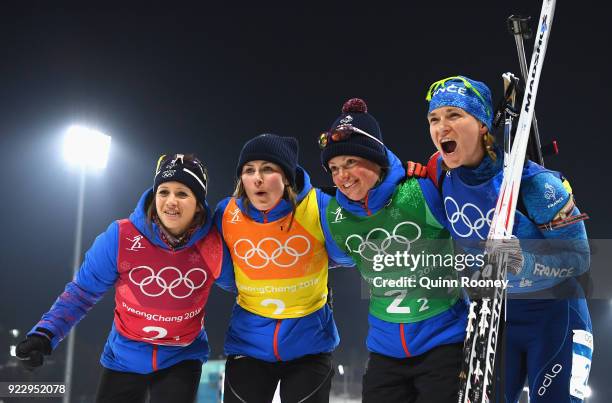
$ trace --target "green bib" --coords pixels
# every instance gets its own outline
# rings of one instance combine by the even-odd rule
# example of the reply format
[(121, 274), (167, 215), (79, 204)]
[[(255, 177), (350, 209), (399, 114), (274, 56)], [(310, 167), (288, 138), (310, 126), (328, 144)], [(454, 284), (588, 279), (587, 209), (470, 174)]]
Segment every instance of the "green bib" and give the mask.
[(459, 299), (459, 290), (456, 286), (458, 276), (453, 265), (453, 250), (451, 236), (436, 219), (429, 209), (416, 179), (409, 179), (397, 187), (389, 203), (377, 213), (370, 216), (357, 216), (342, 208), (334, 197), (329, 203), (326, 212), (330, 230), (334, 240), (355, 262), (362, 276), (369, 286), (370, 296), (369, 310), (372, 315), (383, 320), (396, 323), (408, 323), (421, 321), (448, 310)]

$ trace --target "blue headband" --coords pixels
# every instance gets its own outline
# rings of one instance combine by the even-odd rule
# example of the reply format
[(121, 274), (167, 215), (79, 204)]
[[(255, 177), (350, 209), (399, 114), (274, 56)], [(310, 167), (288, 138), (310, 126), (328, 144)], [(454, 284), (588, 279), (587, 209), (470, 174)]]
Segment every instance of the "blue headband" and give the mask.
[(461, 108), (486, 125), (490, 132), (492, 130), (493, 110), (490, 90), (484, 83), (462, 76), (453, 76), (433, 83), (430, 87), (426, 98), (429, 102), (429, 108), (428, 113), (438, 108), (446, 106), (451, 106)]

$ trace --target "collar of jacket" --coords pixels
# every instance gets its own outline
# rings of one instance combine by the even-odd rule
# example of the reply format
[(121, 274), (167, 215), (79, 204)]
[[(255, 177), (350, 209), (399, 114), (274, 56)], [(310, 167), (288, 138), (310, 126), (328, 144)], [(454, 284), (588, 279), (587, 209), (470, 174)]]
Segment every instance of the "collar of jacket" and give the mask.
[[(161, 239), (158, 226), (153, 222), (150, 226), (147, 222), (146, 217), (146, 205), (150, 198), (152, 204), (154, 201), (153, 188), (151, 187), (144, 192), (140, 198), (136, 207), (130, 215), (129, 219), (136, 228), (151, 242), (156, 245), (165, 249), (170, 249), (168, 245)], [(212, 224), (212, 214), (207, 202), (205, 202), (205, 207), (206, 219), (204, 225), (197, 229), (192, 235), (189, 241), (184, 245), (176, 249), (179, 250), (191, 246), (208, 234)], [(151, 233), (151, 227), (153, 231)]]
[(487, 152), (480, 164), (474, 168), (464, 167), (462, 166), (455, 169), (462, 181), (469, 185), (473, 186), (487, 181), (500, 172), (503, 168), (503, 151), (500, 146), (495, 145), (495, 152), (498, 157), (494, 162)]
[[(257, 209), (250, 203), (246, 212), (245, 207), (242, 199), (236, 199), (236, 203), (242, 212), (255, 221), (261, 223), (268, 222), (272, 222), (287, 216), (292, 210), (291, 204), (287, 199), (282, 199), (271, 209), (267, 211), (261, 211)], [(296, 172), (296, 184), (299, 190), (297, 197), (297, 203), (300, 203), (310, 191), (312, 187), (308, 173), (299, 165)]]
[(368, 211), (373, 215), (388, 203), (390, 198), (398, 185), (403, 181), (406, 175), (405, 169), (401, 162), (394, 153), (387, 149), (386, 151), (389, 167), (387, 174), (381, 183), (369, 190), (366, 198), (367, 202), (367, 208), (361, 201), (353, 201), (349, 199), (340, 191), (336, 189), (336, 198), (340, 206), (353, 214), (360, 216), (368, 216)]

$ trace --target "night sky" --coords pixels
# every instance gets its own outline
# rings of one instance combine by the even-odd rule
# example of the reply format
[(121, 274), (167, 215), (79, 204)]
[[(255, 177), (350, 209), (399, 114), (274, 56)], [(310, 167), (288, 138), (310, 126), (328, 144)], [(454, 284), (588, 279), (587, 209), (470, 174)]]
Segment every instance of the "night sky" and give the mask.
[[(194, 152), (207, 164), (210, 176), (208, 200), (212, 207), (233, 190), (237, 157), (243, 142), (265, 131), (300, 139), (300, 163), (310, 172), (314, 185), (330, 185), (330, 179), (321, 169), (316, 137), (336, 119), (346, 98), (362, 97), (381, 126), (386, 145), (402, 158), (425, 162), (433, 150), (426, 120), (426, 90), (433, 81), (460, 73), (488, 83), (496, 100), (502, 92), (501, 74), (509, 70), (520, 75), (513, 36), (506, 32), (505, 18), (512, 14), (532, 15), (534, 31), (542, 2), (525, 1), (333, 3), (303, 6), (278, 3), (215, 5), (156, 7), (148, 5), (92, 6), (53, 2), (5, 3), (0, 11), (0, 148), (2, 152), (3, 226), (0, 237), (2, 266), (0, 288), (0, 380), (62, 380), (64, 344), (53, 355), (56, 363), (31, 376), (8, 366), (9, 329), (29, 330), (70, 280), (76, 217), (78, 174), (61, 159), (62, 133), (72, 122), (92, 126), (112, 136), (110, 160), (104, 172), (88, 174), (83, 233), (84, 251), (112, 220), (128, 216), (143, 191), (152, 184), (156, 159), (161, 153)], [(562, 154), (546, 159), (546, 167), (561, 171), (570, 179), (580, 208), (592, 218), (586, 223), (590, 238), (610, 239), (609, 143), (606, 139), (612, 107), (607, 51), (612, 31), (606, 15), (594, 2), (558, 2), (535, 109), (544, 143), (557, 138)], [(335, 314), (342, 338), (335, 362), (355, 366), (358, 380), (366, 357), (367, 301), (360, 296), (360, 277), (351, 269), (336, 269), (330, 274), (335, 296)], [(75, 397), (94, 393), (100, 368), (98, 359), (112, 321), (113, 296), (111, 291), (77, 327)], [(612, 387), (607, 380), (612, 369), (611, 348), (606, 345), (612, 335), (611, 306), (608, 299), (590, 301), (595, 337), (595, 351), (590, 383), (595, 393), (590, 402), (608, 402)], [(220, 356), (233, 296), (216, 289), (209, 299), (207, 323), (213, 358)], [(525, 42), (529, 59), (533, 40)]]

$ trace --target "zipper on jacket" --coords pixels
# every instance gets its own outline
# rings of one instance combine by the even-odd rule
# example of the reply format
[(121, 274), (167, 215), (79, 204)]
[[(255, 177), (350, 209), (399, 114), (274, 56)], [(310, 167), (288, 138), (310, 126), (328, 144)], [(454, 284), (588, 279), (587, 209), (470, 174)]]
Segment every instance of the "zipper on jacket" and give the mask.
[(269, 209), (265, 211), (262, 211), (263, 219), (263, 223), (266, 224), (268, 223), (268, 214), (278, 206), (282, 200), (282, 198), (278, 198), (280, 199), (275, 203), (276, 204)]
[(152, 360), (152, 367), (154, 372), (157, 371), (157, 357), (158, 345), (153, 345)]
[(276, 358), (278, 361), (282, 361), (278, 351), (278, 335), (280, 328), (282, 320), (278, 319), (276, 324), (273, 339), (273, 348), (274, 354)]
[(402, 323), (400, 323), (400, 327), (399, 328), (400, 332), (400, 336), (403, 349), (407, 357), (411, 357), (411, 355), (407, 347), (404, 331), (404, 324)]
[(372, 214), (368, 206), (369, 191), (366, 195), (366, 196), (363, 203), (362, 202), (362, 207), (366, 210), (366, 214), (369, 216), (373, 215)]

